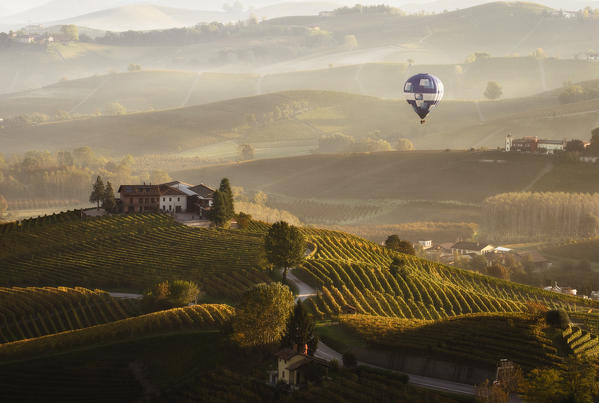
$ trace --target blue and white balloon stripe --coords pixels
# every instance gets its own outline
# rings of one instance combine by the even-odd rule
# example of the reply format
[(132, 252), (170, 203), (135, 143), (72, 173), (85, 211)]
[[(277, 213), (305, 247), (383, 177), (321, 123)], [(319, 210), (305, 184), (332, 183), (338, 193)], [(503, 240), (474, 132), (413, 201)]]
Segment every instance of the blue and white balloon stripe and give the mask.
[(421, 119), (421, 123), (424, 123), (424, 119), (430, 112), (443, 98), (444, 90), (443, 84), (440, 79), (435, 76), (428, 74), (418, 74), (409, 78), (404, 85), (404, 95), (406, 100), (412, 107)]

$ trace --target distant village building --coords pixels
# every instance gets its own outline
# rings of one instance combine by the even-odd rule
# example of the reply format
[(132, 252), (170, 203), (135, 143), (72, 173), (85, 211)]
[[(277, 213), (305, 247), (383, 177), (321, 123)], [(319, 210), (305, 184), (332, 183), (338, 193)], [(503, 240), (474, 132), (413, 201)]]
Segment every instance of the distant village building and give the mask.
[(281, 382), (288, 384), (293, 388), (297, 388), (307, 383), (306, 371), (313, 365), (320, 366), (327, 370), (330, 364), (326, 360), (308, 355), (308, 349), (306, 344), (297, 346), (292, 349), (288, 348), (279, 351), (276, 355), (278, 359), (278, 367), (276, 373), (271, 373), (270, 378), (270, 382), (274, 384)]
[(451, 246), (451, 250), (452, 254), (465, 255), (472, 254), (481, 255), (485, 255), (493, 252), (495, 248), (491, 245), (487, 243), (479, 242), (463, 242), (458, 242)]
[(505, 151), (509, 152), (512, 151), (534, 153), (538, 152), (541, 153), (552, 154), (556, 151), (565, 151), (566, 140), (560, 140), (540, 139), (535, 136), (530, 136), (517, 139), (513, 138), (511, 135), (507, 135), (505, 141)]
[(158, 185), (121, 185), (118, 190), (120, 197), (121, 212), (126, 213), (162, 212), (169, 213), (197, 213), (199, 218), (207, 218), (208, 213), (212, 206), (214, 190), (203, 184), (195, 186), (179, 181), (175, 181)]
[(575, 296), (577, 295), (577, 289), (572, 288), (568, 287), (559, 287), (555, 281), (554, 284), (551, 286), (544, 287), (544, 290), (553, 292), (558, 293)]
[(433, 245), (432, 244), (432, 240), (419, 240), (418, 243), (424, 250), (430, 249)]
[(590, 295), (590, 298), (597, 301), (598, 299), (599, 301), (599, 291), (592, 291)]
[(586, 58), (587, 62), (592, 63), (599, 63), (599, 53), (595, 52), (589, 52), (586, 54)]

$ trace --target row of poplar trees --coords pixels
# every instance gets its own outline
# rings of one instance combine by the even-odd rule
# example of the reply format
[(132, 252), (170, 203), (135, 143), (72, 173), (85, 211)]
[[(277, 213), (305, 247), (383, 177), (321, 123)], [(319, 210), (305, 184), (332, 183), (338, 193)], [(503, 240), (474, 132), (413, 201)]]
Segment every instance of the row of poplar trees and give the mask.
[(504, 193), (487, 198), (483, 204), (482, 213), (481, 232), (490, 239), (506, 241), (527, 240), (566, 239), (584, 237), (593, 237), (599, 234), (599, 194), (552, 192), (522, 192), (520, 193)]
[(218, 226), (223, 226), (232, 219), (235, 215), (233, 195), (228, 178), (223, 178), (220, 183), (219, 189), (214, 192), (213, 199), (213, 205), (210, 214), (210, 218), (213, 223)]

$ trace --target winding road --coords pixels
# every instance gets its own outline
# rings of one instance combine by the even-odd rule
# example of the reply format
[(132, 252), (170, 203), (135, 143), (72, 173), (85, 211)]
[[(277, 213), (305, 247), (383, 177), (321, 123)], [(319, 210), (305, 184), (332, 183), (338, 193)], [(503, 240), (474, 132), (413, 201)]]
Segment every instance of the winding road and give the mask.
[[(362, 362), (357, 364), (369, 367), (388, 371), (407, 374), (409, 377), (409, 383), (421, 387), (446, 392), (470, 395), (475, 395), (475, 388), (473, 385), (465, 384), (434, 378), (427, 377), (394, 370)], [(303, 301), (309, 297), (318, 295), (316, 289), (303, 282), (293, 274), (293, 270), (289, 270), (286, 278), (297, 286), (298, 294), (295, 299)], [(320, 341), (314, 356), (330, 361), (335, 358), (342, 366), (342, 354), (333, 349)]]

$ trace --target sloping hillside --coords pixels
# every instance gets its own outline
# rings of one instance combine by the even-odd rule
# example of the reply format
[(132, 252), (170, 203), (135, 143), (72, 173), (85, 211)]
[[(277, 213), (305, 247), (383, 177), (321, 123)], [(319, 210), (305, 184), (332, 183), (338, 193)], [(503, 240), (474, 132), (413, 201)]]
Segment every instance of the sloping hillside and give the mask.
[[(464, 202), (477, 203), (489, 196), (506, 191), (519, 191), (533, 184), (549, 163), (546, 157), (499, 152), (495, 151), (481, 152), (453, 151), (449, 152), (400, 152), (368, 153), (345, 155), (320, 155), (255, 161), (190, 170), (172, 173), (177, 177), (187, 181), (209, 180), (214, 182), (215, 178), (228, 177), (232, 182), (249, 189), (257, 189), (298, 199), (345, 200), (382, 200), (389, 199), (412, 200), (452, 200)], [(596, 173), (596, 167), (591, 164), (569, 164), (556, 162), (552, 172), (547, 175), (554, 185), (553, 191), (560, 191), (558, 177), (566, 184), (573, 169), (580, 174), (590, 178)], [(597, 180), (592, 180), (586, 183), (578, 182), (578, 192), (593, 192), (597, 185)]]
[(67, 221), (41, 224), (34, 220), (20, 226), (9, 224), (0, 227), (0, 273), (2, 285), (82, 285), (90, 287), (124, 288), (140, 291), (160, 281), (182, 279), (194, 281), (209, 295), (230, 298), (234, 298), (256, 283), (271, 281), (265, 271), (258, 269), (262, 239), (260, 235), (241, 231), (192, 228), (177, 223), (166, 215), (150, 215), (120, 216), (81, 220), (76, 216)]
[(590, 131), (596, 126), (595, 114), (599, 100), (595, 99), (560, 105), (555, 92), (539, 96), (494, 102), (444, 101), (427, 120), (427, 125), (419, 125), (419, 119), (403, 100), (388, 100), (344, 93), (321, 91), (290, 91), (253, 97), (241, 98), (198, 106), (117, 116), (105, 116), (39, 124), (33, 126), (7, 120), (0, 131), (4, 152), (21, 152), (33, 149), (57, 150), (86, 145), (114, 155), (131, 154), (159, 154), (185, 151), (190, 152), (199, 147), (233, 140), (239, 143), (276, 142), (291, 140), (312, 143), (324, 134), (341, 132), (359, 138), (383, 138), (394, 142), (401, 137), (409, 138), (418, 149), (435, 149), (503, 146), (505, 135), (537, 135), (544, 138), (564, 139), (564, 135), (588, 140)]

